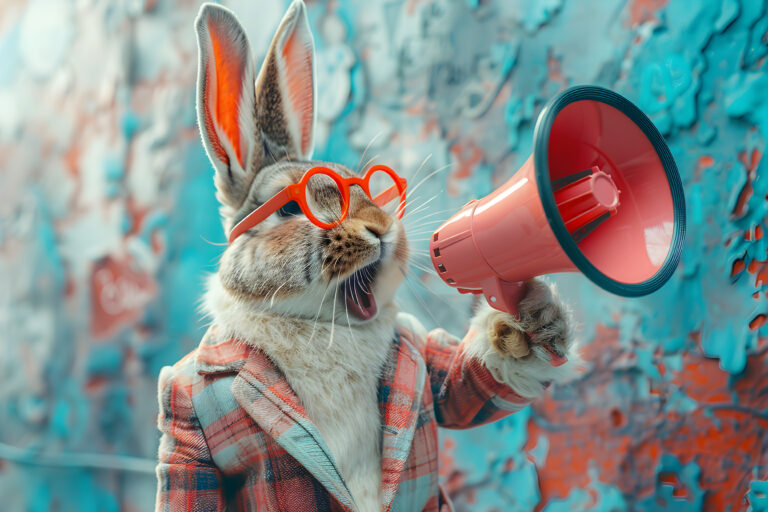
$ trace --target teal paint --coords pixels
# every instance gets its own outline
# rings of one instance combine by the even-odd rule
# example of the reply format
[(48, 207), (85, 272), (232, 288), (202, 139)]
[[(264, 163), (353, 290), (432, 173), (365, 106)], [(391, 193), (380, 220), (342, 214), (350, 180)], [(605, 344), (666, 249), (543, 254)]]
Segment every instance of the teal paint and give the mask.
[[(768, 325), (751, 331), (748, 323), (768, 311), (766, 287), (748, 267), (768, 258), (768, 236), (756, 238), (768, 214), (765, 150), (768, 135), (767, 8), (763, 0), (671, 1), (632, 20), (632, 2), (553, 0), (523, 6), (501, 1), (434, 2), (315, 2), (308, 5), (318, 50), (328, 48), (320, 29), (329, 9), (348, 31), (344, 42), (353, 52), (349, 97), (314, 156), (356, 168), (368, 141), (353, 137), (364, 128), (384, 134), (367, 153), (417, 181), (455, 158), (450, 149), (457, 144), (478, 147), (481, 159), (460, 179), (452, 167), (429, 178), (409, 205), (409, 212), (436, 196), (419, 214), (407, 220), (416, 249), (440, 222), (471, 198), (483, 196), (514, 173), (530, 154), (533, 128), (542, 104), (566, 85), (593, 83), (612, 88), (638, 103), (666, 136), (679, 167), (686, 193), (689, 227), (681, 266), (665, 288), (644, 299), (617, 300), (576, 275), (556, 278), (582, 325), (581, 340), (587, 346), (609, 336), (610, 361), (592, 360), (585, 377), (594, 387), (559, 387), (543, 401), (499, 423), (469, 432), (441, 432), (441, 442), (453, 441), (449, 464), (466, 482), (455, 490), (458, 511), (587, 509), (610, 510), (700, 509), (716, 491), (702, 491), (702, 481), (715, 482), (718, 474), (742, 472), (750, 460), (749, 486), (731, 491), (755, 510), (765, 509), (766, 453), (722, 452), (723, 467), (696, 460), (682, 465), (685, 441), (665, 446), (657, 462), (648, 461), (646, 436), (659, 437), (674, 416), (690, 429), (726, 430), (732, 421), (697, 396), (696, 384), (685, 379), (690, 366), (716, 361), (710, 379), (728, 378), (730, 403), (720, 405), (750, 412), (738, 421), (740, 435), (750, 435), (768, 403), (746, 403), (743, 388), (759, 390)], [(21, 43), (21, 25), (29, 9), (10, 10), (0, 33), (0, 141), (4, 198), (0, 220), (0, 333), (9, 360), (0, 393), (0, 441), (48, 451), (125, 453), (150, 459), (156, 456), (156, 373), (195, 347), (206, 325), (196, 310), (206, 274), (214, 271), (224, 238), (209, 165), (195, 128), (193, 21), (198, 5), (173, 2), (116, 7), (104, 4), (74, 15), (76, 27), (102, 26), (102, 35), (77, 29), (68, 51), (49, 75), (33, 72), (47, 63), (28, 59), (35, 49)], [(154, 488), (152, 476), (85, 470), (67, 471), (4, 463), (0, 467), (0, 498), (11, 491), (23, 495), (27, 511), (150, 509)], [(565, 420), (547, 423), (547, 410), (606, 423), (605, 403), (619, 411), (627, 424), (615, 428), (633, 437), (623, 480), (646, 484), (653, 496), (638, 495), (613, 473), (590, 469), (588, 485), (574, 485), (565, 498), (547, 495), (548, 465), (563, 451), (604, 461), (605, 454), (580, 454), (578, 434), (566, 448), (557, 444), (557, 429), (579, 430)], [(104, 258), (130, 254), (153, 279), (157, 292), (137, 317), (103, 340), (91, 335), (91, 268)], [(424, 321), (460, 335), (470, 314), (470, 301), (415, 268), (398, 301)], [(99, 142), (97, 134), (115, 143), (103, 163), (104, 196), (85, 202), (79, 158)], [(129, 181), (137, 175), (157, 179), (147, 205), (134, 196)], [(689, 493), (681, 502), (658, 475), (675, 475)], [(742, 259), (747, 269), (731, 277), (734, 264)], [(18, 489), (13, 471), (24, 472), (24, 488)], [(540, 429), (531, 449), (525, 452), (533, 427)], [(416, 168), (428, 154), (432, 157), (417, 177)], [(753, 190), (740, 212), (737, 207), (749, 187)], [(486, 110), (466, 109), (477, 102), (487, 102)], [(30, 27), (45, 27), (42, 13)], [(420, 267), (430, 265), (424, 256), (415, 256)], [(152, 144), (138, 144), (149, 133)], [(386, 80), (373, 80), (384, 69)]]

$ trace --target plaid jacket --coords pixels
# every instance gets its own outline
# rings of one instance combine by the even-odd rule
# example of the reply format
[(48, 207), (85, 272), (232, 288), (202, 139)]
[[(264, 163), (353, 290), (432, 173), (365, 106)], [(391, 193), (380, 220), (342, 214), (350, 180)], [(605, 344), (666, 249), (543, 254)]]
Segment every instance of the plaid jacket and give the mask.
[[(207, 333), (200, 346), (172, 367), (164, 367), (159, 377), (159, 428), (162, 432), (159, 453), (156, 511), (220, 511), (225, 510), (292, 511), (356, 511), (356, 505), (325, 443), (279, 369), (260, 351), (233, 340), (217, 339), (214, 328)], [(523, 408), (528, 401), (495, 380), (479, 361), (465, 356), (457, 339), (438, 329), (428, 334), (411, 315), (400, 314), (389, 355), (380, 383), (379, 395), (382, 424), (382, 510), (406, 512), (446, 512), (451, 507), (438, 484), (438, 450), (437, 427), (466, 428), (491, 422)], [(470, 330), (465, 340), (476, 334)]]

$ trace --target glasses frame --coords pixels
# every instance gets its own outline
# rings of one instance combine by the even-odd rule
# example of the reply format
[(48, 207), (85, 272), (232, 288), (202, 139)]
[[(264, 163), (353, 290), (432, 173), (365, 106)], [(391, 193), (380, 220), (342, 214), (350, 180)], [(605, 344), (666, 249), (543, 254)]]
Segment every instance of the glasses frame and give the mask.
[[(238, 237), (261, 222), (291, 201), (295, 201), (299, 206), (306, 217), (314, 224), (323, 229), (331, 229), (339, 225), (347, 217), (350, 201), (350, 186), (359, 185), (370, 199), (378, 206), (382, 206), (399, 196), (400, 200), (396, 214), (398, 218), (402, 218), (405, 209), (407, 180), (399, 175), (390, 167), (383, 165), (376, 165), (369, 168), (363, 177), (343, 177), (333, 170), (324, 166), (316, 166), (306, 171), (298, 183), (289, 185), (273, 196), (243, 219), (231, 230), (229, 237), (230, 245)], [(341, 194), (342, 200), (342, 212), (338, 220), (332, 223), (326, 223), (317, 218), (312, 212), (306, 200), (306, 187), (310, 179), (317, 174), (324, 174), (335, 182)], [(382, 171), (388, 174), (394, 181), (394, 185), (380, 193), (374, 198), (370, 191), (370, 179), (377, 171)]]

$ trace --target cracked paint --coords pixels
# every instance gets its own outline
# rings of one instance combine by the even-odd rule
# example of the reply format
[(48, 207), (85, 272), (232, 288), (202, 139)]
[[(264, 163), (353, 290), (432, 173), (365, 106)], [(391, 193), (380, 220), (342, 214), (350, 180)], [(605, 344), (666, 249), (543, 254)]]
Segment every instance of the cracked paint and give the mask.
[[(631, 300), (611, 296), (577, 275), (554, 276), (579, 323), (586, 368), (577, 381), (556, 387), (519, 414), (477, 430), (441, 432), (440, 474), (458, 510), (768, 510), (768, 325), (768, 267), (766, 145), (768, 134), (768, 8), (763, 0), (548, 0), (534, 3), (493, 0), (388, 0), (333, 2), (307, 1), (317, 49), (318, 123), (315, 157), (357, 167), (370, 158), (390, 165), (418, 187), (405, 220), (414, 248), (425, 247), (428, 234), (468, 200), (485, 195), (508, 179), (531, 153), (534, 122), (546, 100), (567, 86), (591, 83), (614, 89), (639, 105), (663, 133), (678, 164), (686, 195), (688, 230), (682, 262), (667, 286), (650, 296)], [(155, 486), (151, 465), (157, 446), (155, 387), (158, 371), (197, 345), (205, 324), (196, 310), (206, 272), (214, 271), (223, 240), (210, 169), (195, 126), (194, 100), (197, 54), (193, 26), (199, 3), (170, 0), (99, 2), (7, 1), (0, 10), (0, 339), (0, 495), (7, 510), (151, 510)], [(399, 303), (427, 323), (461, 334), (471, 313), (471, 301), (422, 271), (430, 259), (416, 250), (412, 275), (399, 294)], [(224, 1), (241, 15), (259, 63), (288, 1)], [(28, 463), (36, 453), (76, 455), (66, 458), (77, 468)], [(141, 470), (93, 469), (76, 454), (100, 454), (107, 466), (124, 468), (139, 459)]]

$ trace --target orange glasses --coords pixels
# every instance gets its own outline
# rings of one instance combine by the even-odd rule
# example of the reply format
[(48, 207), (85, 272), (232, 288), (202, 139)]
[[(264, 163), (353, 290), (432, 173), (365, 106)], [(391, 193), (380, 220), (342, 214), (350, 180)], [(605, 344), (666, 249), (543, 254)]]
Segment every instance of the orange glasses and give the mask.
[[(294, 200), (308, 219), (317, 226), (326, 229), (330, 229), (338, 225), (346, 218), (349, 208), (351, 185), (358, 185), (375, 204), (389, 213), (401, 218), (405, 209), (407, 180), (401, 177), (390, 168), (383, 165), (375, 165), (369, 169), (363, 177), (352, 177), (346, 178), (329, 168), (321, 166), (311, 168), (304, 174), (299, 182), (286, 187), (248, 215), (233, 228), (229, 237), (230, 244), (239, 236)], [(338, 211), (332, 204), (338, 201)], [(308, 186), (312, 193), (307, 195)], [(321, 198), (320, 203), (315, 198)]]

